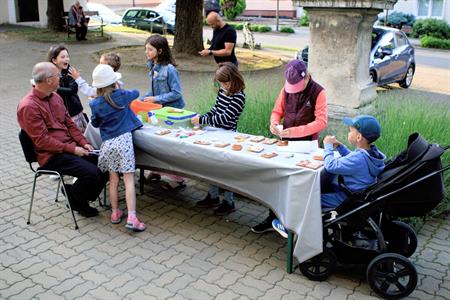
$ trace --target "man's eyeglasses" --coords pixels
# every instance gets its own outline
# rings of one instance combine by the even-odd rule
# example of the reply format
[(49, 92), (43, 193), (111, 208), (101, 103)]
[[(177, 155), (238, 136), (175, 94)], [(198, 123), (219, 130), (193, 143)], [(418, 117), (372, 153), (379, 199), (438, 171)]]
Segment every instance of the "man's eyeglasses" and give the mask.
[(57, 74), (53, 74), (49, 76), (46, 77), (48, 78), (55, 77), (59, 77), (60, 74), (59, 73)]

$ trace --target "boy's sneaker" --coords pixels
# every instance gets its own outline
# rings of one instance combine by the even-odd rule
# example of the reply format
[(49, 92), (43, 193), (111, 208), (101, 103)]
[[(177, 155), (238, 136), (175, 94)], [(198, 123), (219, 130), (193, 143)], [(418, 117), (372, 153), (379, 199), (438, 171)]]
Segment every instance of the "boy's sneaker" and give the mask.
[(196, 203), (196, 207), (201, 208), (210, 208), (219, 207), (220, 205), (220, 197), (212, 198), (209, 193), (208, 194), (204, 200), (199, 201)]
[(233, 202), (231, 205), (226, 201), (223, 201), (221, 205), (216, 209), (214, 210), (214, 214), (218, 216), (222, 216), (227, 215), (235, 211), (235, 206)]
[(274, 229), (272, 226), (272, 221), (274, 220), (272, 216), (268, 216), (264, 221), (257, 225), (251, 228), (251, 231), (255, 233), (262, 233), (272, 231), (274, 231)]
[(283, 225), (278, 219), (274, 219), (272, 222), (272, 226), (282, 237), (287, 238), (288, 238), (288, 233), (286, 229)]
[(147, 226), (136, 217), (132, 217), (134, 218), (128, 218), (127, 223), (125, 226), (126, 228), (135, 232), (140, 232), (145, 230)]
[(123, 215), (124, 215), (122, 210), (118, 209), (116, 211), (112, 212), (111, 217), (111, 223), (114, 224), (118, 224), (122, 222)]

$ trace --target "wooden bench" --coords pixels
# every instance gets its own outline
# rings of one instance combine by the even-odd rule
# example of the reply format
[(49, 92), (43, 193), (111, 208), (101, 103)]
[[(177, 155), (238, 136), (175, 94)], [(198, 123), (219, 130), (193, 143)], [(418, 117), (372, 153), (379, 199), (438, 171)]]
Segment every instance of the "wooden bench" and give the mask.
[[(102, 38), (103, 36), (103, 27), (107, 25), (104, 23), (103, 18), (99, 16), (99, 12), (97, 11), (85, 11), (84, 14), (88, 23), (88, 30), (91, 29), (100, 29), (101, 35)], [(71, 30), (76, 26), (74, 26), (69, 24), (69, 12), (63, 12), (63, 18), (65, 22), (64, 26), (67, 32), (67, 36), (68, 40), (71, 34), (76, 32)], [(100, 24), (91, 24), (89, 16), (98, 16), (100, 19)]]

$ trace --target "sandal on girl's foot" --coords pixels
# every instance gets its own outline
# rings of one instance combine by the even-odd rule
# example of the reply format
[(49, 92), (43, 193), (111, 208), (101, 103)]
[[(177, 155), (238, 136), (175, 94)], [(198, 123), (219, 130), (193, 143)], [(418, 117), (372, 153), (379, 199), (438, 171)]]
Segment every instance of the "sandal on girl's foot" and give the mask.
[(161, 179), (161, 175), (157, 173), (150, 173), (146, 178), (146, 182), (159, 182)]
[(186, 188), (186, 183), (185, 185), (184, 181), (178, 182), (167, 182), (163, 181), (160, 185), (161, 189), (168, 191), (175, 192), (180, 191)]
[(126, 228), (135, 232), (140, 232), (145, 230), (147, 226), (136, 217), (132, 218), (128, 218), (127, 223), (125, 226)]
[(111, 218), (111, 223), (114, 224), (118, 224), (122, 222), (122, 217), (123, 219), (124, 214), (122, 210), (119, 209), (113, 212), (112, 211)]

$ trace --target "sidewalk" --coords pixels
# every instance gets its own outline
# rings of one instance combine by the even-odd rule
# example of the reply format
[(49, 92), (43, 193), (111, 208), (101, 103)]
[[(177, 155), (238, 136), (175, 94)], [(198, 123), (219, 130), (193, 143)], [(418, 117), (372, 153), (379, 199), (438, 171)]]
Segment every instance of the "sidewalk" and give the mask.
[[(1, 128), (0, 161), (0, 299), (261, 299), (376, 299), (365, 280), (364, 273), (355, 269), (343, 268), (325, 282), (311, 282), (299, 273), (287, 274), (285, 270), (286, 257), (285, 252), (286, 240), (273, 233), (258, 235), (248, 229), (265, 218), (266, 209), (257, 203), (243, 199), (237, 200), (238, 210), (226, 218), (214, 216), (211, 211), (205, 211), (194, 208), (194, 203), (204, 197), (208, 187), (201, 182), (189, 180), (185, 191), (178, 193), (164, 192), (156, 186), (146, 186), (145, 195), (138, 195), (138, 213), (149, 226), (146, 232), (130, 234), (122, 225), (112, 225), (109, 220), (110, 212), (100, 207), (100, 217), (86, 219), (76, 215), (80, 228), (77, 232), (63, 201), (54, 203), (56, 183), (44, 178), (39, 180), (30, 226), (26, 224), (26, 220), (32, 183), (32, 174), (24, 160), (17, 136), (16, 107), (19, 100), (29, 89), (29, 79), (32, 67), (37, 61), (44, 60), (49, 45), (7, 38), (0, 32), (0, 124)], [(419, 234), (419, 246), (412, 258), (419, 274), (418, 287), (408, 299), (447, 299), (450, 294), (450, 219), (430, 219)], [(96, 62), (89, 56), (99, 49), (135, 43), (130, 37), (102, 44), (69, 44), (71, 57), (87, 79)], [(144, 90), (147, 84), (146, 71), (124, 67), (121, 71), (128, 85)], [(85, 109), (87, 104), (83, 98)]]

